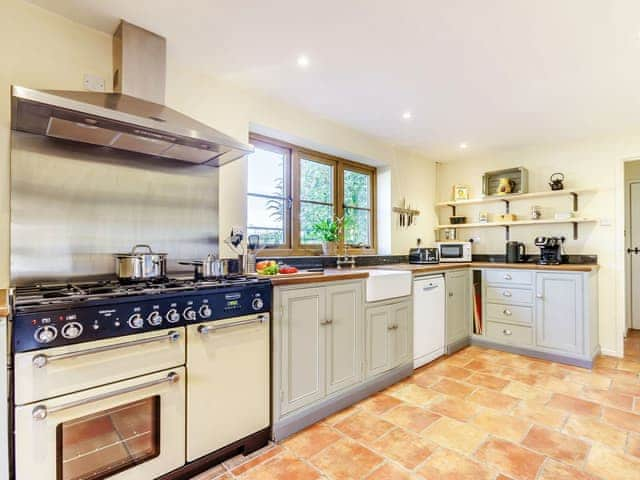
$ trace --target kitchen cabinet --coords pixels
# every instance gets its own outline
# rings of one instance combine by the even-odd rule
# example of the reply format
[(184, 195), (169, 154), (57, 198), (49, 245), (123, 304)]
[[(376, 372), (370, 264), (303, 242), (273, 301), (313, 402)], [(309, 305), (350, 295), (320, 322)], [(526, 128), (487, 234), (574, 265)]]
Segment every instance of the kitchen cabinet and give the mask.
[(362, 351), (363, 338), (362, 301), (363, 290), (360, 282), (338, 284), (325, 287), (317, 287), (286, 290), (282, 292), (280, 297), (282, 317), (280, 321), (279, 335), (281, 339), (280, 366), (280, 413), (285, 414), (323, 399), (326, 395), (334, 393), (361, 382), (363, 366)]
[(560, 273), (537, 273), (536, 278), (536, 304), (535, 308), (536, 346), (566, 352), (579, 354), (584, 352), (583, 333), (584, 325), (582, 311), (583, 306), (582, 291), (582, 280), (580, 276)]
[(351, 284), (326, 287), (326, 298), (327, 321), (331, 322), (326, 326), (326, 354), (327, 368), (326, 372), (327, 392), (331, 393), (339, 391), (358, 383), (362, 377), (363, 364), (362, 353), (362, 290)]
[(471, 295), (470, 272), (466, 270), (454, 270), (445, 273), (446, 299), (446, 343), (448, 349), (469, 338), (472, 319), (471, 314)]
[(306, 288), (282, 292), (281, 298), (282, 317), (280, 323), (282, 373), (280, 398), (282, 414), (300, 408), (324, 397), (325, 393), (325, 376), (326, 334), (325, 330), (326, 314), (326, 288)]
[(388, 303), (382, 301), (380, 305), (368, 306), (366, 310), (366, 323), (365, 327), (366, 335), (365, 345), (366, 355), (366, 370), (367, 377), (372, 377), (390, 370), (412, 359), (412, 331), (413, 325), (411, 320), (412, 308), (410, 299), (404, 301)]
[(497, 348), (502, 345), (510, 347), (517, 352), (586, 367), (590, 367), (599, 350), (598, 333), (598, 300), (596, 271), (578, 272), (521, 270), (499, 270), (485, 269), (483, 273), (483, 295), (484, 303), (483, 318), (485, 323), (483, 335), (473, 335), (472, 341), (477, 344)]

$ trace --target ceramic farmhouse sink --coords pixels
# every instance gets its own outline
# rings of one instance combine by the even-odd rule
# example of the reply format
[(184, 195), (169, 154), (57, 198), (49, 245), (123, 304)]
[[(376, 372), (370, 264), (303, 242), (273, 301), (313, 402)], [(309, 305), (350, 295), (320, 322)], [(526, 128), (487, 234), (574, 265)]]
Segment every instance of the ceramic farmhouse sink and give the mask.
[(373, 302), (399, 297), (410, 295), (412, 286), (412, 272), (396, 270), (373, 270), (365, 270), (370, 274), (366, 281), (366, 302)]

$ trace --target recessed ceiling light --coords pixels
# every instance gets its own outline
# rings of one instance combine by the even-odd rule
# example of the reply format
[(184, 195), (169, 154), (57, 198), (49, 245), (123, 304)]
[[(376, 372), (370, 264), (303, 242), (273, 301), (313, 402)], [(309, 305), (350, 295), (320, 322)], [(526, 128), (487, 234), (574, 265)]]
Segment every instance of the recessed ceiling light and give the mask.
[(463, 150), (468, 148), (468, 147), (467, 143), (464, 142), (459, 144), (459, 149)]
[(406, 111), (402, 114), (402, 118), (406, 120), (408, 120), (412, 118), (412, 113), (410, 111)]
[(310, 62), (309, 58), (305, 55), (300, 55), (297, 59), (297, 65), (302, 68), (305, 68), (309, 66)]

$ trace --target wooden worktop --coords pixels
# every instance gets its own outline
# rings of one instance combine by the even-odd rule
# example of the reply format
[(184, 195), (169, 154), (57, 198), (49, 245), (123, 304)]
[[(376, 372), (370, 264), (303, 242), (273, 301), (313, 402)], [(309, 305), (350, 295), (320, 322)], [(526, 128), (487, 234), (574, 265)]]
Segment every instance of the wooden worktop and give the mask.
[(369, 276), (368, 272), (357, 269), (345, 269), (341, 270), (335, 269), (325, 269), (324, 272), (319, 272), (313, 276), (306, 273), (299, 275), (294, 274), (285, 276), (278, 276), (271, 279), (272, 284), (275, 286), (280, 286), (298, 284), (329, 282), (345, 280), (360, 279), (366, 278)]
[(377, 269), (410, 271), (414, 274), (436, 273), (454, 269), (469, 268), (484, 268), (517, 269), (576, 272), (588, 272), (599, 269), (598, 264), (576, 264), (542, 265), (530, 263), (520, 263), (516, 264), (510, 263), (486, 262), (472, 262), (468, 263), (447, 263), (420, 265), (404, 263), (357, 267), (353, 269), (327, 269), (323, 272), (313, 275), (306, 273), (299, 275), (290, 275), (272, 278), (271, 282), (275, 286), (316, 283), (368, 278), (367, 270)]
[(445, 263), (425, 265), (405, 264), (394, 264), (372, 267), (370, 268), (376, 268), (402, 270), (408, 270), (416, 274), (445, 271), (447, 270), (463, 268), (487, 268), (510, 269), (543, 270), (577, 272), (588, 272), (599, 269), (599, 265), (595, 264), (571, 264), (549, 265), (540, 265), (532, 263), (516, 263), (490, 262), (474, 262), (464, 263)]
[(4, 289), (0, 289), (0, 317), (5, 317), (9, 315), (8, 296), (8, 291)]

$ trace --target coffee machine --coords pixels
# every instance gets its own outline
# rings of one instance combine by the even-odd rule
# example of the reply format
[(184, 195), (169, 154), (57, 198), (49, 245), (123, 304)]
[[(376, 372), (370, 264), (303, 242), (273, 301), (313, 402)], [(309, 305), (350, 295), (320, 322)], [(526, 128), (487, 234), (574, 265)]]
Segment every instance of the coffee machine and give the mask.
[(564, 242), (564, 238), (558, 237), (536, 237), (534, 242), (536, 246), (540, 248), (540, 258), (537, 263), (543, 265), (556, 265), (562, 263), (562, 246)]

